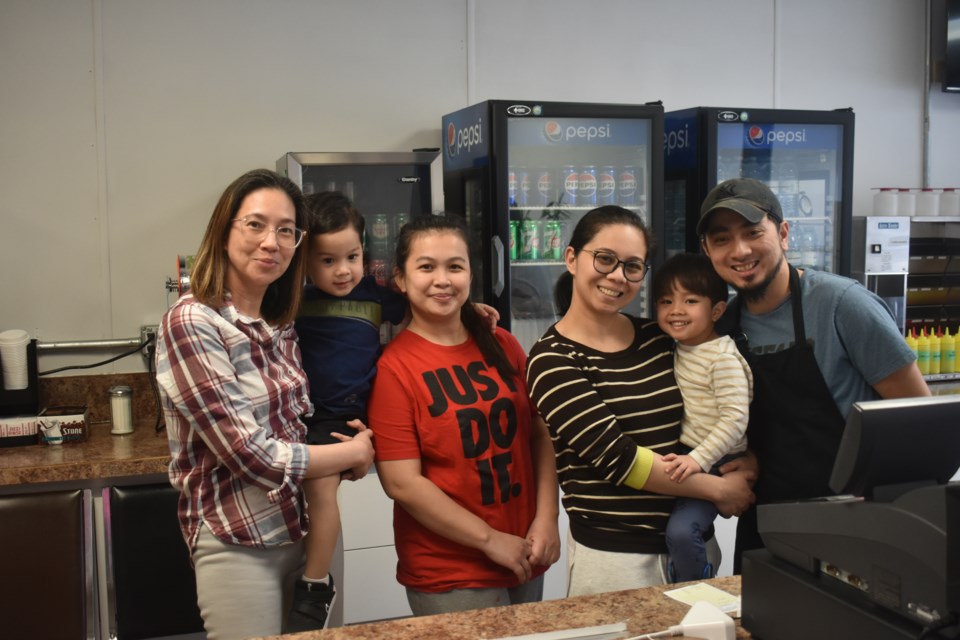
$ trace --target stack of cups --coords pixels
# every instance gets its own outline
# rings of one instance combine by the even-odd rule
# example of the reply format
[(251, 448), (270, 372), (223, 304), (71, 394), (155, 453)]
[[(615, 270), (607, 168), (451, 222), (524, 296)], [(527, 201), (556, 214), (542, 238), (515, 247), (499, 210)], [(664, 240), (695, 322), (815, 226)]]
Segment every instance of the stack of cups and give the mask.
[(28, 333), (23, 330), (8, 330), (0, 333), (0, 364), (2, 368), (4, 390), (22, 390), (28, 388), (28, 368), (27, 347), (30, 341)]
[(941, 216), (960, 216), (960, 192), (954, 188), (944, 188), (940, 197), (940, 210), (939, 212)]

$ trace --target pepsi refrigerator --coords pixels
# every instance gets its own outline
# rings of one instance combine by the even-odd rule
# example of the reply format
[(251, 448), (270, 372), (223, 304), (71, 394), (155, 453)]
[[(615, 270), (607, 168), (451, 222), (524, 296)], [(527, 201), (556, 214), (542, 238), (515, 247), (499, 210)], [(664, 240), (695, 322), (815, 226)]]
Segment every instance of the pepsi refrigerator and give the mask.
[(696, 107), (665, 113), (664, 155), (665, 159), (665, 253), (698, 252), (701, 246), (695, 231), (701, 203), (708, 192), (721, 181), (738, 177), (755, 178), (767, 184), (779, 198), (789, 229), (787, 257), (790, 263), (849, 276), (851, 272), (852, 201), (854, 114), (850, 108), (830, 111)]
[[(602, 204), (616, 204), (637, 212), (654, 232), (662, 226), (663, 134), (663, 108), (659, 102), (640, 105), (488, 100), (443, 116), (443, 182), (445, 210), (465, 216), (470, 231), (473, 262), (483, 268), (474, 274), (473, 297), (499, 309), (501, 325), (511, 331), (527, 351), (558, 317), (553, 301), (553, 285), (564, 269), (563, 254), (577, 221), (588, 211)], [(648, 281), (626, 311), (649, 317)]]

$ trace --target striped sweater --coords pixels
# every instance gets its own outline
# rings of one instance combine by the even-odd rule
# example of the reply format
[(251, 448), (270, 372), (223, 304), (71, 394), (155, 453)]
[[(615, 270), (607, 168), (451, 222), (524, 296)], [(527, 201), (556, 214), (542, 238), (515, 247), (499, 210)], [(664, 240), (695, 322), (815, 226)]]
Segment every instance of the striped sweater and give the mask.
[(633, 318), (636, 334), (632, 346), (617, 353), (603, 353), (567, 339), (552, 326), (531, 350), (526, 373), (532, 399), (548, 425), (554, 445), (565, 510), (569, 516), (571, 532), (576, 542), (603, 551), (646, 553), (666, 553), (663, 533), (674, 502), (673, 498), (632, 489), (623, 484), (636, 458), (636, 447), (646, 447), (661, 455), (677, 451), (683, 409), (681, 395), (674, 376), (672, 342), (653, 321)]

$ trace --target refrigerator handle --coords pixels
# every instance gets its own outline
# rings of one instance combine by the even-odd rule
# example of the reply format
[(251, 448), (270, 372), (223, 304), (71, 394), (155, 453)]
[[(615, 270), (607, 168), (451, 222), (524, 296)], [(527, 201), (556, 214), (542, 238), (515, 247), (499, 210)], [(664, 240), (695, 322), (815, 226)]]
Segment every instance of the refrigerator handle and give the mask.
[(499, 236), (493, 236), (491, 246), (492, 284), (492, 290), (495, 296), (500, 297), (504, 289), (504, 270), (503, 266), (504, 254), (504, 246)]

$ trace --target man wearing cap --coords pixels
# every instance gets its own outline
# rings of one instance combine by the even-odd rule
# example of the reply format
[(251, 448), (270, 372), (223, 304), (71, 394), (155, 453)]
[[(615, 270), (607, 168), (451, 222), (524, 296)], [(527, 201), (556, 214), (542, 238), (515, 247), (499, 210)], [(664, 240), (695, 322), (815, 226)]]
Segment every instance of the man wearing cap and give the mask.
[[(931, 394), (884, 301), (851, 279), (810, 269), (799, 270), (786, 262), (789, 223), (784, 220), (779, 200), (765, 184), (754, 179), (740, 178), (719, 183), (704, 199), (697, 228), (703, 250), (709, 256), (716, 271), (737, 293), (717, 329), (735, 338), (754, 375), (754, 395), (747, 434), (749, 446), (760, 466), (755, 491), (758, 504), (831, 495), (828, 481), (846, 419), (853, 402), (871, 399), (926, 396)], [(738, 522), (734, 569), (739, 574), (742, 551), (764, 546), (757, 530), (756, 507), (742, 514)], [(746, 463), (733, 461), (725, 472)]]

